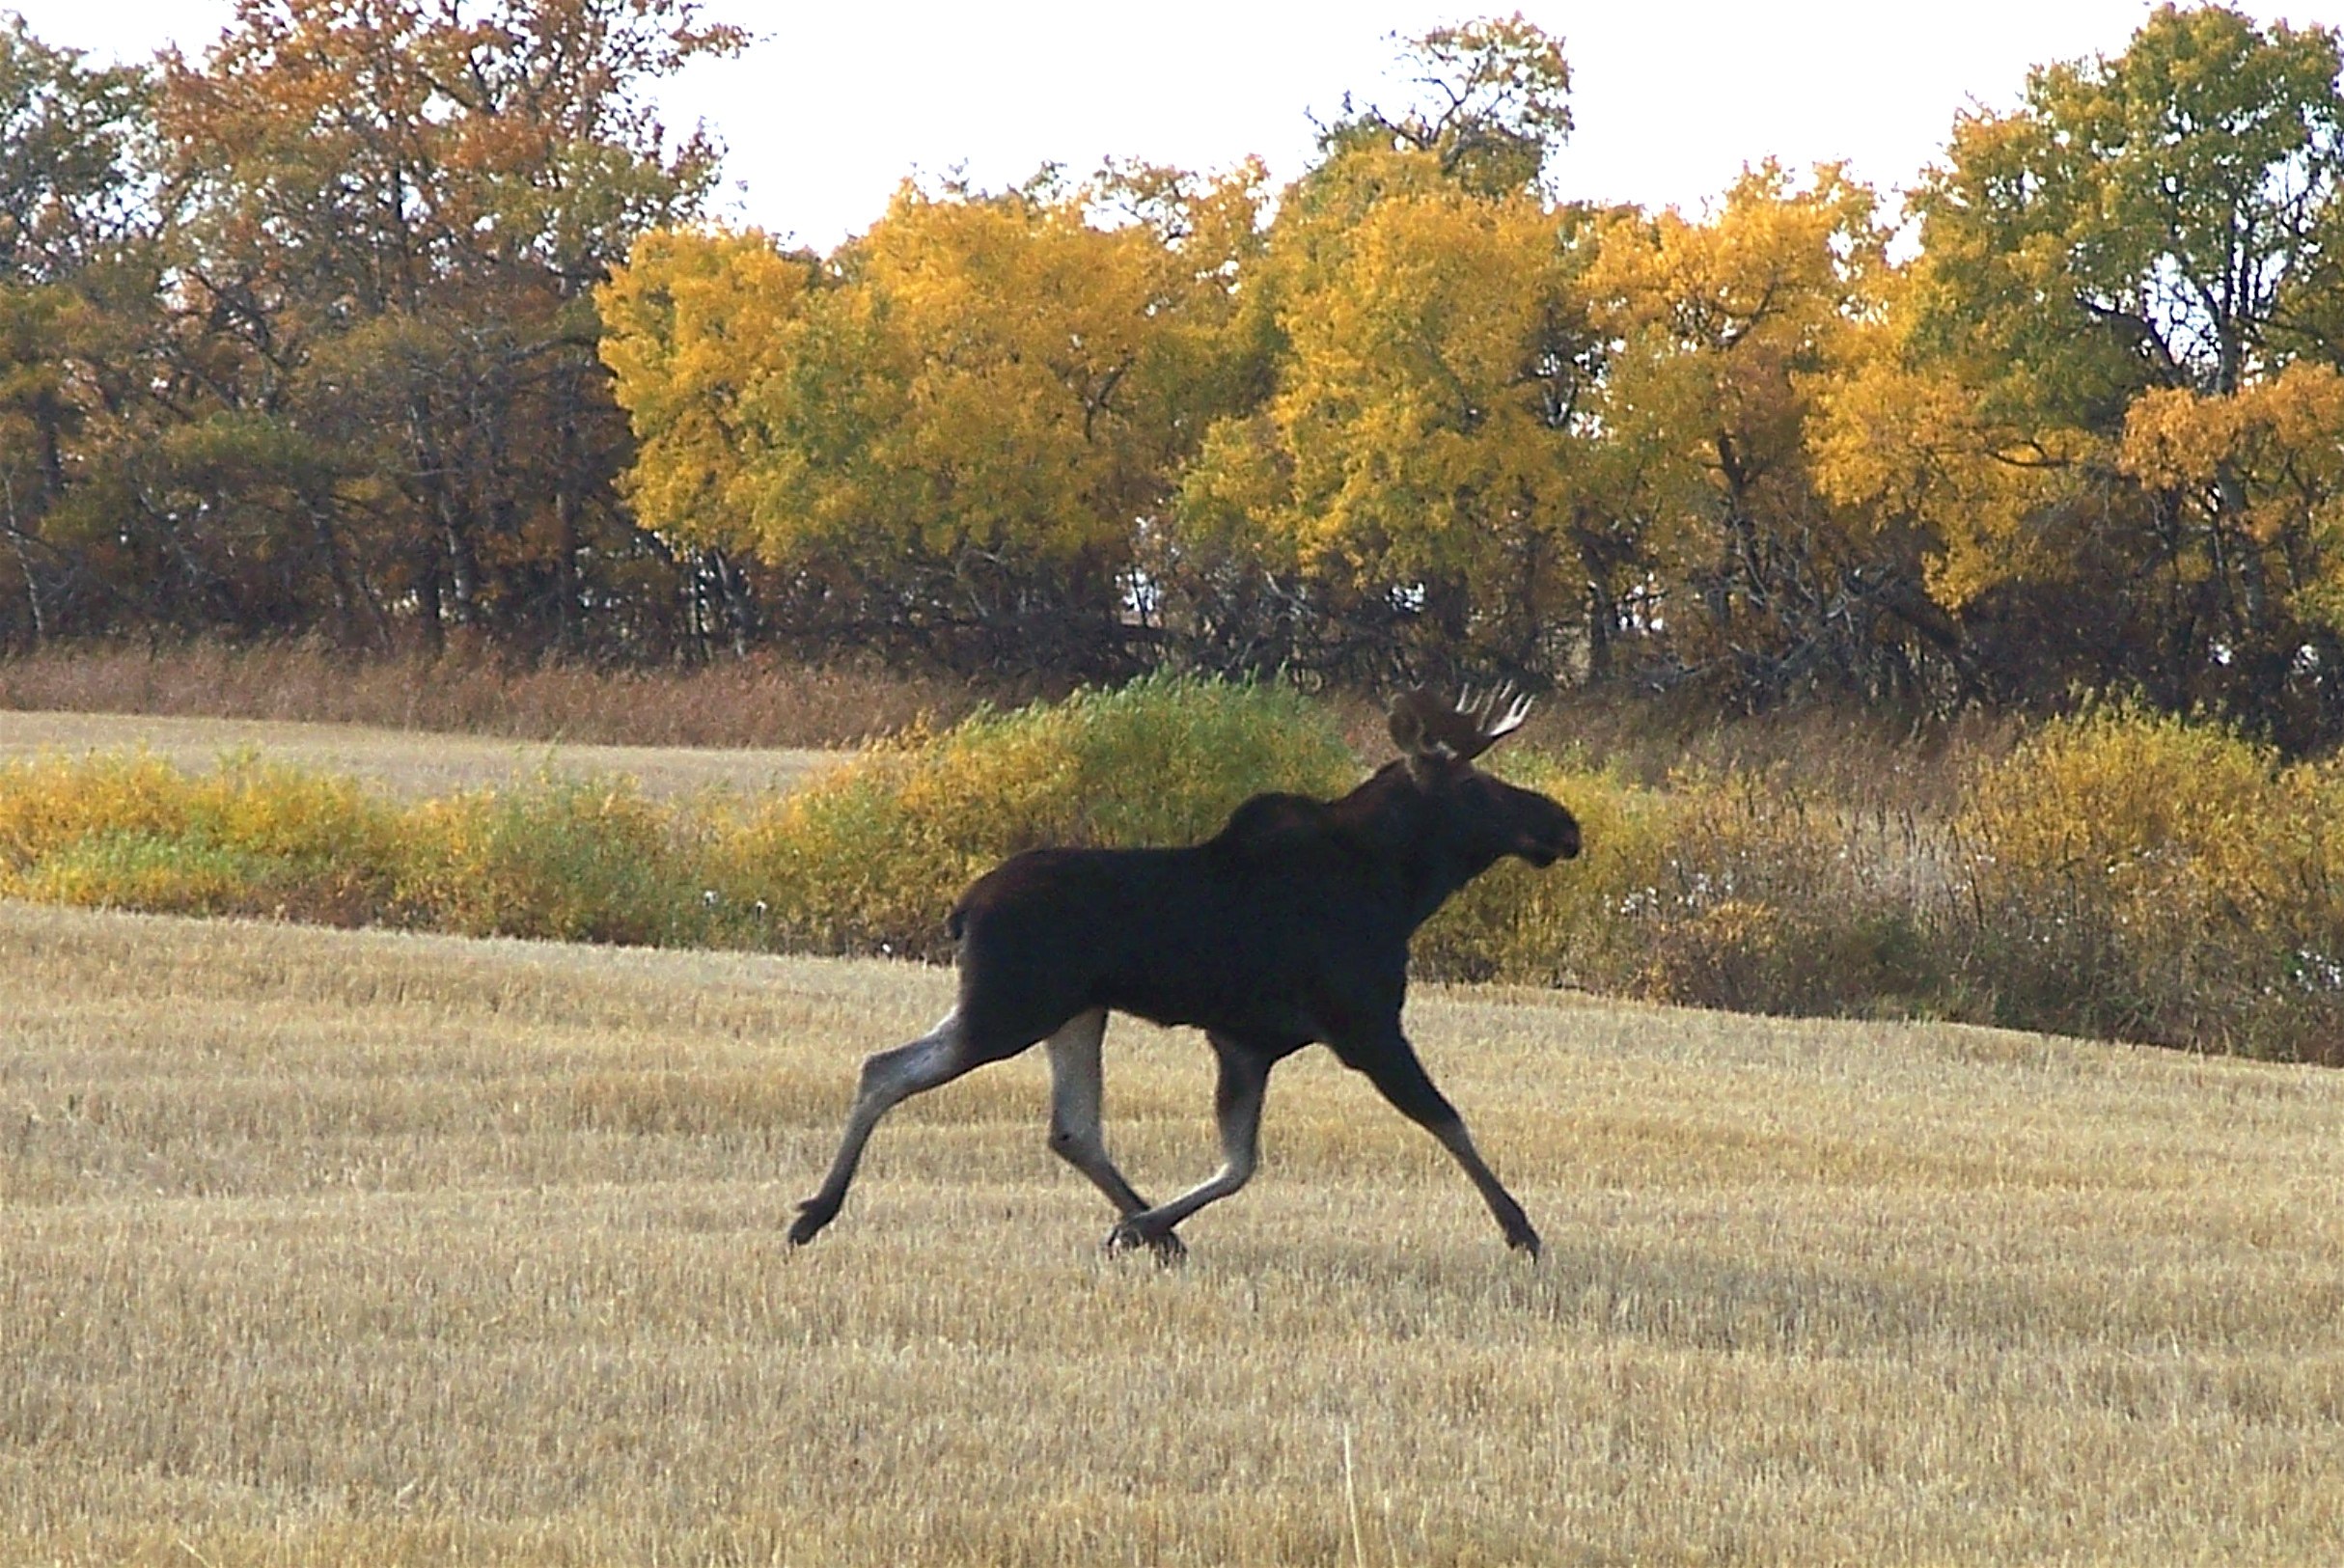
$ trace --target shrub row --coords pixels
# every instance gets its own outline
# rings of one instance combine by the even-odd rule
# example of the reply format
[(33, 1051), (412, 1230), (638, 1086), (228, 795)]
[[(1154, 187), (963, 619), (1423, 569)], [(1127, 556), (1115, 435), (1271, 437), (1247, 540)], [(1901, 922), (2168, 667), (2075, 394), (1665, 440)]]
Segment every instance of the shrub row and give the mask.
[(549, 779), (516, 792), (483, 791), (408, 806), (370, 791), (355, 782), (232, 756), (215, 772), (193, 776), (151, 756), (94, 756), (0, 766), (0, 894), (42, 901), (193, 915), (257, 915), (333, 924), (385, 924), (457, 932), (623, 943), (691, 942), (708, 933), (688, 917), (681, 818), (624, 784), (590, 785)]
[(1328, 716), (1283, 688), (1156, 678), (1004, 714), (984, 708), (941, 733), (916, 724), (811, 785), (785, 795), (653, 801), (626, 781), (546, 780), (404, 805), (356, 784), (234, 755), (212, 773), (191, 776), (152, 756), (97, 756), (0, 765), (0, 896), (170, 913), (233, 914), (577, 941), (944, 955), (943, 917), (958, 888), (1002, 857), (1034, 844), (1167, 842), (1204, 836), (1255, 788), (1339, 791), (1356, 772), (1351, 754)]
[[(1419, 938), (1419, 971), (1429, 977), (1549, 984), (1744, 1010), (1942, 1017), (2344, 1062), (2344, 773), (2330, 764), (2292, 766), (2223, 731), (2113, 707), (2056, 723), (1965, 767), (1952, 807), (1927, 812), (1813, 792), (1790, 764), (1678, 775), (1654, 786), (1581, 762), (1518, 752), (1501, 770), (1564, 800), (1583, 820), (1588, 850), (1579, 863), (1546, 873), (1508, 864), (1467, 890)], [(57, 902), (604, 942), (944, 956), (943, 916), (964, 883), (1004, 856), (1035, 843), (1178, 842), (1208, 835), (1236, 802), (1258, 788), (1337, 792), (1362, 770), (1324, 710), (1280, 688), (1158, 679), (1008, 713), (982, 711), (941, 732), (915, 728), (790, 795), (651, 801), (627, 784), (551, 781), (410, 805), (244, 755), (198, 777), (145, 756), (47, 760), (0, 768), (0, 894)]]
[(1333, 794), (1354, 783), (1359, 767), (1330, 716), (1282, 687), (1151, 676), (1112, 692), (1080, 692), (1064, 701), (1002, 713), (983, 709), (940, 734), (916, 727), (806, 787), (746, 813), (718, 831), (707, 880), (720, 907), (764, 906), (763, 939), (776, 946), (826, 951), (878, 950), (937, 959), (948, 951), (942, 919), (963, 886), (1006, 856), (1035, 845), (1180, 843), (1210, 835), (1243, 798), (1264, 788)]

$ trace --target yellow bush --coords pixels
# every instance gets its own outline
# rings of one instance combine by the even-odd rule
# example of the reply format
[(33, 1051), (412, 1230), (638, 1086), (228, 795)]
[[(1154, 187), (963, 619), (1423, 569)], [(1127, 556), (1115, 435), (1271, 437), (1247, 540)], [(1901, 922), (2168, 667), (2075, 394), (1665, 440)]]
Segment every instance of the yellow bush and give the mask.
[(1264, 788), (1333, 794), (1356, 783), (1359, 767), (1326, 715), (1281, 687), (1161, 677), (1006, 714), (982, 712), (941, 733), (910, 732), (799, 791), (717, 827), (709, 846), (706, 879), (738, 940), (824, 950), (883, 950), (941, 957), (947, 950), (944, 918), (964, 886), (1007, 856), (1040, 844), (1183, 844), (1211, 835), (1245, 797)]
[(274, 913), (345, 922), (370, 918), (386, 892), (398, 835), (397, 810), (369, 796), (354, 783), (233, 756), (215, 773), (193, 777), (144, 755), (41, 760), (0, 768), (0, 892), (56, 901), (164, 911)]
[(2334, 1023), (2344, 1008), (2344, 903), (2338, 896), (2337, 790), (2334, 766), (2283, 768), (2275, 753), (2217, 728), (2113, 706), (2050, 725), (1973, 775), (1957, 825), (1974, 966), (2000, 1018), (2046, 1027), (2226, 1045), (2279, 1056), (2333, 1052)]
[(0, 875), (18, 873), (45, 856), (99, 830), (129, 834), (166, 834), (185, 818), (191, 782), (170, 764), (144, 753), (127, 756), (93, 756), (78, 759), (47, 758), (0, 764)]
[(1962, 814), (1965, 835), (1977, 848), (1972, 867), (1995, 889), (2055, 900), (2078, 889), (2123, 922), (2172, 914), (2176, 898), (2193, 913), (2216, 909), (2251, 921), (2265, 919), (2285, 897), (2284, 890), (2312, 842), (2302, 839), (2299, 804), (2273, 753), (2218, 729), (2118, 708), (2051, 725), (1975, 775)]
[(1420, 970), (1430, 977), (1533, 984), (1572, 983), (1613, 989), (1633, 963), (1633, 922), (1664, 879), (1670, 845), (1677, 837), (1678, 803), (1664, 792), (1643, 788), (1612, 774), (1571, 765), (1536, 754), (1516, 753), (1497, 769), (1512, 782), (1558, 799), (1580, 821), (1585, 848), (1579, 859), (1543, 871), (1507, 860), (1460, 892), (1420, 933), (1415, 949)]

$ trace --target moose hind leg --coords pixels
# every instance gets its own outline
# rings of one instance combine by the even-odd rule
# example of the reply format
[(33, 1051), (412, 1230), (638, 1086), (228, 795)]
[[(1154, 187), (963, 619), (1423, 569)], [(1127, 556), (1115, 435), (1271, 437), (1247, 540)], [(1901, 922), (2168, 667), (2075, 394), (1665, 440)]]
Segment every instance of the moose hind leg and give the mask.
[(880, 1118), (904, 1099), (938, 1087), (1001, 1055), (978, 1050), (956, 1008), (920, 1039), (869, 1057), (862, 1066), (858, 1091), (837, 1154), (819, 1190), (798, 1205), (797, 1216), (786, 1234), (790, 1245), (806, 1244), (837, 1216), (865, 1146)]
[(1089, 1179), (1125, 1217), (1148, 1207), (1110, 1159), (1103, 1137), (1103, 1077), (1101, 1050), (1107, 1016), (1104, 1008), (1093, 1008), (1074, 1017), (1045, 1041), (1053, 1075), (1049, 1148)]

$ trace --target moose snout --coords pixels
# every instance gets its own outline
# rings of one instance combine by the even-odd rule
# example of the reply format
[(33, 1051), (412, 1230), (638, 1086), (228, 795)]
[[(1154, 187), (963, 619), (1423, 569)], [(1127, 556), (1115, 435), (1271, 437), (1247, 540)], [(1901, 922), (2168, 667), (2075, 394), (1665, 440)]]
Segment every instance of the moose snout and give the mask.
[(1521, 836), (1515, 852), (1539, 869), (1550, 867), (1557, 861), (1576, 858), (1581, 852), (1581, 831), (1576, 819), (1558, 809), (1554, 817), (1530, 828)]

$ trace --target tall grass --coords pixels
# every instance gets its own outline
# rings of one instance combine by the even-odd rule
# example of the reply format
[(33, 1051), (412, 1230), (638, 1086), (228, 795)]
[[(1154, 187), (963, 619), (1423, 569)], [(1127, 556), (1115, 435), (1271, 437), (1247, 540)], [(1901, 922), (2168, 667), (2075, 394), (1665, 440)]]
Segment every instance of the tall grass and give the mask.
[(693, 668), (610, 670), (575, 663), (508, 664), (483, 655), (350, 657), (315, 644), (294, 642), (237, 646), (202, 643), (174, 646), (105, 645), (61, 647), (0, 661), (0, 709), (154, 714), (337, 723), (578, 743), (787, 748), (856, 745), (920, 722), (951, 723), (976, 708), (981, 696), (965, 682), (854, 670), (806, 667), (764, 655)]
[(1424, 929), (1417, 949), (1421, 966), (1440, 977), (1553, 984), (1738, 1011), (1889, 1016), (1945, 1011), (1944, 999), (1958, 978), (1947, 959), (1944, 900), (1931, 864), (1937, 848), (1910, 812), (1859, 811), (1805, 788), (1785, 765), (1758, 772), (1679, 774), (1657, 786), (1532, 756), (1504, 764), (1511, 778), (1564, 800), (1581, 819), (1586, 849), (1580, 863), (1559, 874), (1506, 862), (1468, 888)]

